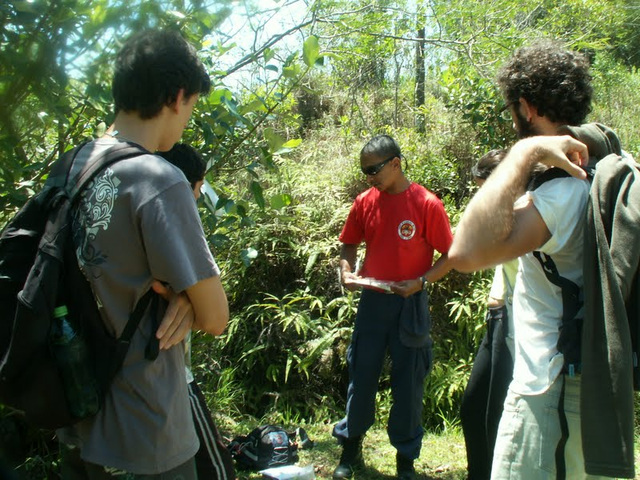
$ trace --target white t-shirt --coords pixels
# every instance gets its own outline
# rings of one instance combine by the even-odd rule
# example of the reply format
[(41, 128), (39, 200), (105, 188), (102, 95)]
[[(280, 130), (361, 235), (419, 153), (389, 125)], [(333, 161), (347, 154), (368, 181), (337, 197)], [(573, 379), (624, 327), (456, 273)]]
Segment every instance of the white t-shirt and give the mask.
[(513, 259), (496, 266), (493, 279), (492, 286), (489, 293), (489, 297), (503, 301), (507, 311), (507, 332), (505, 340), (507, 346), (513, 358), (515, 353), (514, 334), (513, 295), (515, 282), (519, 264), (517, 259)]
[[(514, 294), (514, 316), (515, 344), (514, 378), (510, 388), (517, 393), (524, 395), (532, 395), (544, 393), (561, 372), (564, 360), (556, 348), (563, 309), (561, 289), (547, 279), (539, 262), (531, 252), (519, 258), (519, 267)], [(583, 285), (582, 255), (583, 251), (583, 236), (589, 188), (588, 181), (572, 178), (560, 178), (546, 182), (534, 191), (528, 192), (515, 203), (526, 201), (529, 197), (551, 233), (551, 238), (538, 250), (552, 258), (560, 275), (574, 282), (582, 289)]]

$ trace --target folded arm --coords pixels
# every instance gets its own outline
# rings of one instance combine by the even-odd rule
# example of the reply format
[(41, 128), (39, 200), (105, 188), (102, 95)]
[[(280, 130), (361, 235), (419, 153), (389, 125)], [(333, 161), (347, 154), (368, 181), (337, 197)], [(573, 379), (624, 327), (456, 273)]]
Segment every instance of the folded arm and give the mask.
[(215, 335), (221, 335), (227, 324), (229, 317), (229, 310), (227, 298), (219, 276), (214, 276), (203, 280), (186, 289), (186, 293), (194, 309), (195, 317), (193, 328)]
[(158, 281), (152, 282), (152, 287), (156, 293), (162, 296), (169, 304), (156, 333), (161, 349), (168, 349), (181, 342), (192, 329), (198, 329), (214, 335), (222, 334), (229, 318), (228, 301), (218, 275), (201, 281), (180, 293), (176, 293), (169, 287)]

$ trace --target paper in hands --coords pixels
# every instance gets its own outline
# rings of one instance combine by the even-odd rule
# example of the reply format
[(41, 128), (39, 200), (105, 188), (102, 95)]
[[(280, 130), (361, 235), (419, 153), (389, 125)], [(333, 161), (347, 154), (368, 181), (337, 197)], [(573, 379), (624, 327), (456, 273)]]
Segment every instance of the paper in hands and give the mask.
[(345, 279), (345, 285), (349, 284), (353, 284), (365, 287), (371, 287), (379, 289), (392, 294), (391, 285), (392, 282), (378, 280), (370, 277), (352, 277)]

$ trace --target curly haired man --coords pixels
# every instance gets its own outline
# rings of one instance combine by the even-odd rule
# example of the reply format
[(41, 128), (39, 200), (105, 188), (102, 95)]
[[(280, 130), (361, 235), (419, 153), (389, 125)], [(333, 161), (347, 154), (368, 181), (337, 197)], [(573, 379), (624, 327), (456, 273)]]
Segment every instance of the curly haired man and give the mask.
[[(579, 166), (586, 165), (592, 146), (607, 147), (604, 134), (600, 144), (586, 146), (570, 136), (558, 134), (577, 131), (590, 110), (592, 91), (588, 60), (584, 55), (567, 49), (558, 43), (546, 40), (518, 50), (499, 72), (498, 82), (518, 135), (523, 139), (516, 143), (471, 201), (458, 226), (449, 256), (452, 268), (467, 272), (486, 268), (516, 258), (519, 263), (513, 298), (515, 349), (513, 378), (510, 384), (499, 426), (491, 470), (491, 479), (592, 479), (597, 477), (586, 474), (581, 436), (579, 364), (568, 363), (568, 351), (560, 346), (561, 328), (565, 328), (563, 289), (550, 281), (547, 271), (554, 271), (574, 284), (580, 293), (583, 289), (583, 243), (589, 187), (585, 172)], [(559, 176), (533, 187), (528, 185), (531, 171), (539, 163), (568, 172), (572, 176)], [(571, 319), (582, 318), (579, 313)]]

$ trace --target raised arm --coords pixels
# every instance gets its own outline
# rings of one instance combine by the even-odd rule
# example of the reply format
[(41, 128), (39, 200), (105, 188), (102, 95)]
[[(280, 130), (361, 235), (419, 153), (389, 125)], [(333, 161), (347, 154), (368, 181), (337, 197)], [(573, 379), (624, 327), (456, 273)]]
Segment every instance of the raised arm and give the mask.
[(504, 159), (469, 203), (457, 228), (449, 254), (449, 265), (460, 272), (469, 272), (491, 267), (522, 255), (540, 247), (550, 238), (550, 233), (542, 218), (532, 202), (528, 201), (521, 205), (514, 206), (515, 200), (525, 189), (532, 166), (538, 162), (563, 169), (578, 178), (585, 178), (586, 174), (579, 166), (587, 162), (588, 156), (586, 146), (569, 136), (541, 136), (524, 139), (515, 144)]

